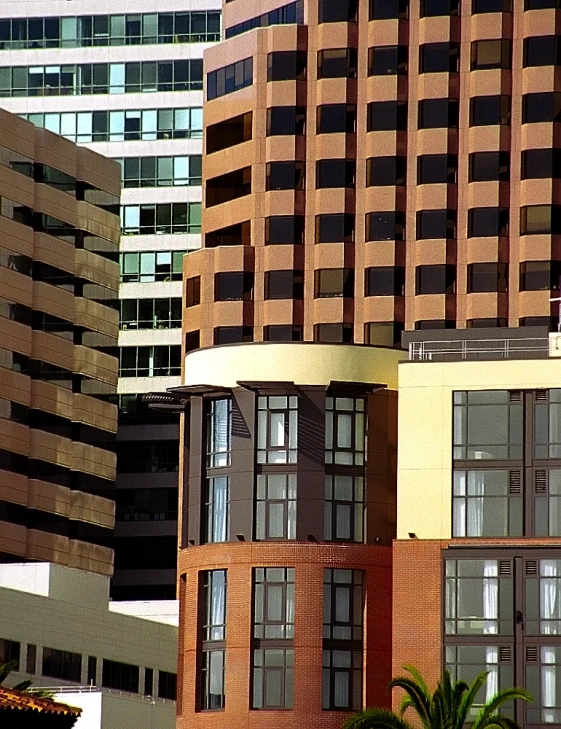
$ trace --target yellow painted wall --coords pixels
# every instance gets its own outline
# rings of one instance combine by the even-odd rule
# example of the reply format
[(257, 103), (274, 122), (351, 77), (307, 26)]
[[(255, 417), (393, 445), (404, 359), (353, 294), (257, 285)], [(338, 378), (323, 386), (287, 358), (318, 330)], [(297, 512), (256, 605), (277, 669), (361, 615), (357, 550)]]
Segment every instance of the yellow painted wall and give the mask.
[(524, 389), (561, 388), (561, 361), (557, 359), (541, 360), (516, 360), (485, 362), (402, 362), (399, 367), (398, 430), (398, 502), (397, 539), (407, 538), (412, 531), (421, 539), (447, 539), (451, 537), (452, 493), (452, 392), (458, 390)]
[(218, 346), (194, 351), (186, 356), (184, 385), (204, 384), (232, 387), (239, 381), (286, 381), (304, 385), (326, 385), (333, 381), (380, 383), (393, 390), (397, 390), (397, 365), (407, 354), (390, 348), (349, 345), (309, 344), (301, 343), (249, 343), (236, 345)]

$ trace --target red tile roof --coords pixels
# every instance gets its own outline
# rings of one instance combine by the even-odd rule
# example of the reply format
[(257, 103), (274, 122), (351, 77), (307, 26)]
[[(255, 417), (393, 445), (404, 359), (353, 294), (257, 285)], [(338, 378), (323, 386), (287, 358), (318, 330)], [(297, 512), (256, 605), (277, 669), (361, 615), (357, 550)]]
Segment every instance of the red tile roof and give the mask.
[(56, 714), (60, 714), (73, 715), (77, 717), (81, 714), (82, 708), (71, 707), (42, 697), (37, 696), (32, 693), (23, 693), (0, 685), (0, 716), (4, 710), (12, 710), (16, 709), (24, 711), (35, 711)]

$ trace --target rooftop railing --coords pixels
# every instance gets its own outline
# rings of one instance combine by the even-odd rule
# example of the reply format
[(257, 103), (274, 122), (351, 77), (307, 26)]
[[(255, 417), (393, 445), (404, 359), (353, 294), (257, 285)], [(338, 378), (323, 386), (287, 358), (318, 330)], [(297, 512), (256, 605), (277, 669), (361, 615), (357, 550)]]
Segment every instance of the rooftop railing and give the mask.
[(549, 351), (549, 343), (547, 338), (512, 338), (510, 339), (472, 339), (438, 340), (415, 342), (409, 342), (409, 361), (447, 361), (470, 360), (525, 359), (547, 358)]

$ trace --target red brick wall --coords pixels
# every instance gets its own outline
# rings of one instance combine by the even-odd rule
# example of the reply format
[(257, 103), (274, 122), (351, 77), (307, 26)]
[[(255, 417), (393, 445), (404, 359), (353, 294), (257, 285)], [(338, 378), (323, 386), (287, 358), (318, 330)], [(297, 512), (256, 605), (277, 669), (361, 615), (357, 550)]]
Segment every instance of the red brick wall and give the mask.
[[(180, 625), (180, 644), (181, 648), (178, 689), (181, 712), (178, 718), (177, 729), (206, 729), (213, 726), (230, 729), (257, 729), (266, 725), (281, 729), (339, 729), (345, 714), (321, 710), (323, 568), (327, 567), (363, 569), (366, 573), (365, 640), (365, 665), (364, 696), (366, 705), (390, 705), (386, 687), (391, 677), (391, 548), (381, 546), (296, 543), (241, 543), (208, 545), (181, 551), (179, 558), (179, 575), (186, 575), (186, 592), (182, 598)], [(296, 570), (294, 709), (290, 711), (250, 711), (251, 620), (251, 586), (252, 568), (260, 566), (294, 566)], [(198, 638), (197, 603), (198, 574), (199, 570), (228, 568), (226, 687), (226, 709), (222, 712), (195, 712), (196, 668)]]

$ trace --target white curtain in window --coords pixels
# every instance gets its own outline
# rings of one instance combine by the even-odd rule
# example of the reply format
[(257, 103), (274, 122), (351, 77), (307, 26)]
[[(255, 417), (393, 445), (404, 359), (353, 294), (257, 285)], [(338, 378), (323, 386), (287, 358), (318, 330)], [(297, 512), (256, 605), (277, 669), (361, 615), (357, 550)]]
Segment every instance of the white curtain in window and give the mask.
[(541, 647), (541, 689), (542, 695), (541, 699), (542, 711), (542, 721), (545, 723), (554, 723), (556, 713), (554, 709), (556, 705), (556, 674), (557, 666), (555, 665), (555, 648)]
[(484, 474), (476, 471), (471, 471), (468, 476), (468, 482), (467, 486), (468, 492), (468, 517), (467, 532), (468, 536), (474, 536), (478, 537), (483, 536), (484, 518), (484, 485)]
[(486, 685), (486, 701), (488, 701), (494, 697), (499, 691), (499, 668), (498, 661), (499, 659), (497, 647), (488, 647), (486, 650), (486, 664), (485, 669), (488, 673)]
[(225, 622), (225, 601), (226, 597), (225, 580), (225, 572), (221, 570), (212, 572), (212, 596), (211, 619), (211, 623), (214, 628), (212, 638), (218, 640), (223, 639), (223, 626)]
[(559, 567), (559, 561), (555, 560), (541, 560), (540, 563), (540, 633), (545, 634), (559, 634), (558, 623), (549, 621), (557, 621), (561, 620), (561, 603), (559, 591), (559, 586), (561, 577)]
[(213, 452), (221, 453), (229, 451), (229, 433), (230, 429), (229, 418), (229, 400), (223, 399), (215, 401), (214, 406), (214, 436), (215, 440)]
[(228, 478), (217, 478), (213, 480), (213, 492), (210, 507), (212, 509), (213, 537), (212, 542), (225, 542), (228, 538)]
[(483, 597), (484, 634), (498, 634), (498, 568), (496, 560), (489, 560), (484, 562)]

